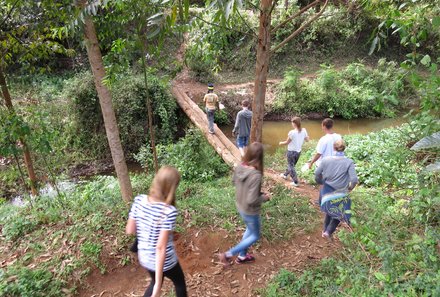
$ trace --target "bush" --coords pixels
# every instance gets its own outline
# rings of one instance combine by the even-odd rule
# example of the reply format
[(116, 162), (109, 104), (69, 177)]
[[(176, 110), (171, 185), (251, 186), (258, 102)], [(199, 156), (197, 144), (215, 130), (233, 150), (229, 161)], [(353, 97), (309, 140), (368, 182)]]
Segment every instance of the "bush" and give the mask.
[(0, 269), (0, 295), (7, 297), (21, 296), (22, 297), (43, 297), (60, 296), (61, 282), (52, 278), (54, 277), (51, 272), (43, 269), (37, 269), (33, 270), (24, 267), (14, 271), (10, 271), (7, 273)]
[[(138, 75), (128, 75), (114, 84), (111, 89), (113, 97), (114, 108), (117, 118), (122, 145), (127, 158), (138, 152), (145, 140), (149, 138), (146, 99), (147, 93), (151, 100), (153, 112), (153, 121), (155, 129), (156, 143), (169, 143), (174, 137), (177, 127), (177, 105), (167, 90), (167, 85), (151, 73), (148, 77), (148, 92), (145, 88), (143, 77)], [(101, 110), (94, 85), (92, 75), (88, 73), (82, 73), (70, 82), (66, 93), (72, 100), (72, 115), (75, 125), (72, 138), (75, 146), (85, 151), (88, 156), (96, 158), (103, 158), (109, 155), (109, 150)]]
[[(211, 180), (224, 174), (229, 171), (229, 168), (207, 142), (199, 131), (190, 129), (184, 138), (180, 139), (176, 144), (162, 145), (158, 145), (158, 158), (161, 165), (172, 165), (178, 169), (183, 179), (197, 181), (204, 181)], [(149, 147), (143, 147), (139, 153), (134, 158), (145, 167), (152, 168), (152, 156)]]
[(394, 116), (395, 112), (405, 107), (408, 100), (412, 98), (413, 90), (405, 86), (404, 77), (396, 63), (379, 60), (377, 69), (371, 69), (360, 63), (351, 63), (342, 71), (330, 66), (322, 69), (315, 80), (299, 80), (299, 73), (295, 70), (287, 70), (284, 79), (277, 88), (277, 98), (273, 105), (273, 112), (284, 113), (304, 114), (315, 112), (322, 114), (323, 116), (340, 117), (347, 119), (357, 118), (388, 117)]

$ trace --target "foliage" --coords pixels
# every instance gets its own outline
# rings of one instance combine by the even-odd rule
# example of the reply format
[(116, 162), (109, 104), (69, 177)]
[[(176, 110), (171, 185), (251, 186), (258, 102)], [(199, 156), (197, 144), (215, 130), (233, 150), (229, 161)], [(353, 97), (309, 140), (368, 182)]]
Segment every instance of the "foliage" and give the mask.
[(416, 187), (417, 173), (421, 166), (412, 162), (415, 156), (408, 148), (407, 144), (412, 142), (421, 135), (421, 130), (414, 122), (409, 124), (405, 124), (399, 127), (386, 129), (366, 135), (352, 135), (343, 137), (347, 143), (346, 155), (354, 160), (359, 179), (364, 184), (370, 186), (379, 186), (410, 187)]
[(208, 10), (205, 14), (201, 14), (193, 19), (191, 23), (191, 29), (188, 43), (185, 54), (185, 61), (198, 79), (204, 82), (212, 80), (213, 74), (221, 70), (223, 63), (227, 63), (231, 58), (243, 44), (251, 29), (247, 25), (249, 21), (247, 15), (231, 14), (226, 22), (220, 20), (225, 16), (218, 12), (211, 12)]
[[(68, 1), (59, 1), (58, 5), (53, 5), (53, 1), (44, 0), (40, 1), (20, 1), (4, 0), (0, 2), (0, 20), (1, 24), (0, 29), (0, 68), (5, 68), (17, 62), (23, 70), (34, 71), (41, 68), (41, 72), (50, 67), (50, 58), (57, 54), (62, 54), (71, 53), (71, 51), (66, 50), (60, 39), (52, 36), (49, 31), (53, 26), (64, 19), (70, 8)], [(64, 9), (58, 9), (64, 5)]]
[(14, 253), (22, 255), (0, 270), (0, 296), (58, 296), (70, 294), (79, 280), (89, 272), (92, 263), (102, 271), (106, 270), (106, 262), (101, 262), (102, 244), (106, 240), (118, 242), (121, 246), (115, 244), (108, 246), (109, 252), (115, 254), (117, 259), (125, 253), (125, 246), (121, 251), (121, 247), (128, 243), (128, 239), (123, 233), (123, 225), (127, 215), (127, 207), (120, 197), (117, 181), (114, 177), (101, 177), (88, 182), (76, 185), (74, 189), (55, 197), (49, 197), (43, 196), (33, 202), (33, 208), (28, 204), (22, 207), (13, 206), (7, 203), (0, 205), (0, 224), (2, 228), (0, 248), (5, 255), (6, 259), (13, 259)]
[(406, 0), (402, 1), (365, 1), (364, 6), (366, 13), (372, 14), (372, 17), (378, 19), (378, 25), (373, 31), (371, 35), (371, 40), (370, 53), (376, 50), (380, 50), (382, 46), (387, 44), (394, 36), (398, 36), (401, 45), (408, 48), (409, 54), (407, 55), (410, 59), (419, 60), (425, 54), (430, 54), (439, 55), (440, 36), (438, 28), (440, 27), (440, 8), (436, 0)]
[(294, 70), (286, 71), (284, 80), (280, 84), (277, 90), (277, 98), (273, 105), (273, 111), (278, 112), (288, 112), (296, 114), (305, 114), (309, 112), (316, 112), (333, 117), (340, 117), (348, 119), (364, 117), (372, 117), (393, 116), (395, 112), (405, 106), (407, 102), (411, 97), (413, 90), (406, 85), (403, 73), (400, 73), (396, 63), (380, 60), (376, 69), (372, 69), (360, 63), (349, 64), (346, 68), (339, 70), (331, 66), (325, 67), (321, 70), (315, 80), (300, 80), (298, 72)]
[(375, 190), (358, 190), (353, 193), (355, 219), (352, 223), (356, 232), (340, 231), (338, 234), (345, 248), (333, 258), (321, 261), (318, 266), (298, 275), (285, 270), (281, 271), (268, 287), (264, 291), (263, 296), (327, 296), (331, 294), (335, 296), (379, 296), (391, 294), (397, 296), (435, 296), (439, 294), (438, 290), (440, 262), (436, 248), (439, 236), (434, 227), (427, 227), (424, 232), (417, 231), (416, 221), (413, 212), (414, 207), (404, 193), (390, 194)]
[[(228, 171), (228, 167), (206, 141), (201, 133), (195, 130), (189, 129), (184, 137), (174, 144), (164, 145), (158, 145), (158, 158), (161, 165), (171, 165), (177, 168), (184, 180), (203, 181), (212, 180), (217, 177), (223, 175)], [(139, 153), (135, 157), (137, 161), (141, 163), (145, 167), (151, 167), (151, 150), (147, 147), (143, 147)]]
[[(79, 149), (86, 150), (91, 157), (102, 158), (106, 156), (109, 148), (106, 139), (101, 111), (91, 75), (83, 73), (70, 82), (66, 93), (72, 100), (72, 114), (75, 125), (75, 132), (74, 145)], [(115, 110), (118, 120), (122, 144), (127, 157), (138, 151), (147, 138), (147, 122), (148, 118), (145, 99), (146, 91), (142, 77), (138, 75), (127, 75), (112, 85), (113, 99)], [(177, 129), (177, 105), (167, 90), (167, 85), (151, 73), (148, 77), (148, 93), (152, 101), (155, 127), (158, 143), (167, 143), (172, 140)]]
[(230, 119), (228, 114), (225, 109), (220, 109), (222, 110), (217, 110), (214, 115), (214, 123), (215, 123), (219, 126), (226, 125), (230, 124)]
[(31, 269), (25, 267), (5, 272), (0, 269), (0, 292), (2, 296), (9, 297), (15, 296), (30, 297), (43, 297), (60, 296), (61, 283), (57, 280), (53, 279), (53, 275), (50, 271), (43, 269)]
[[(305, 31), (291, 41), (292, 45), (282, 48), (277, 54), (283, 56), (293, 50), (296, 53), (300, 54), (313, 49), (315, 53), (321, 51), (324, 53), (329, 53), (341, 47), (346, 48), (347, 44), (359, 38), (360, 34), (369, 28), (371, 20), (364, 14), (344, 5), (334, 6), (336, 5), (329, 5), (324, 12), (321, 17), (311, 23), (309, 27), (304, 30)], [(276, 30), (273, 39), (277, 43), (282, 41), (295, 31), (299, 24), (310, 18), (316, 12), (312, 9), (301, 16), (288, 23), (280, 29)], [(272, 16), (272, 23), (275, 26), (282, 22), (287, 16), (292, 15), (300, 10), (299, 1), (291, 1), (287, 10), (283, 7), (284, 3), (279, 1), (278, 8), (274, 12)]]
[[(438, 231), (440, 206), (439, 186), (440, 176), (436, 173), (422, 170), (423, 166), (433, 158), (427, 158), (423, 151), (416, 153), (408, 148), (429, 131), (437, 131), (440, 127), (438, 122), (429, 122), (429, 130), (425, 120), (417, 120), (401, 126), (384, 130), (366, 135), (351, 135), (343, 137), (347, 143), (346, 155), (354, 160), (359, 178), (364, 187), (357, 187), (352, 193), (352, 226), (354, 230), (342, 228), (337, 234), (345, 248), (329, 259), (321, 261), (318, 266), (299, 274), (282, 270), (262, 292), (262, 296), (328, 296), (329, 294), (337, 296), (380, 296), (384, 294), (399, 296), (435, 296), (440, 293), (438, 285), (440, 264), (437, 245), (440, 239)], [(420, 143), (428, 143), (426, 139)]]

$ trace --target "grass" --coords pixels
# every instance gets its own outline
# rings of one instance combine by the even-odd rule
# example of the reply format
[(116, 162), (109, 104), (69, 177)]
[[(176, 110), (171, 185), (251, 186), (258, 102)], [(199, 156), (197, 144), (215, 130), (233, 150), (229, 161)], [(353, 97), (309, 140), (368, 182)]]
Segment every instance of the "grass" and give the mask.
[[(313, 156), (315, 152), (317, 141), (310, 141), (303, 145), (301, 154), (297, 164), (295, 167), (297, 173), (300, 179), (304, 179), (307, 183), (312, 184), (316, 184), (314, 180), (314, 170), (308, 170), (303, 173), (301, 169), (305, 163), (307, 163)], [(277, 172), (284, 173), (287, 167), (287, 160), (286, 156), (287, 148), (278, 148), (275, 153), (270, 155), (266, 155), (265, 160), (265, 167), (270, 168), (277, 171)]]
[[(54, 296), (74, 294), (77, 287), (91, 270), (98, 269), (103, 273), (109, 268), (107, 263), (118, 261), (120, 266), (129, 263), (128, 248), (132, 239), (124, 234), (129, 205), (125, 204), (120, 197), (116, 178), (109, 176), (94, 179), (77, 185), (74, 189), (55, 198), (39, 197), (32, 206), (18, 207), (5, 203), (0, 205), (1, 240), (0, 247), (1, 254), (0, 261), (7, 263), (0, 271), (0, 296)], [(177, 206), (180, 212), (177, 231), (186, 232), (192, 228), (208, 228), (216, 230), (222, 229), (232, 231), (243, 227), (235, 206), (235, 191), (229, 174), (206, 183), (183, 181), (179, 187)], [(309, 219), (316, 216), (316, 211), (309, 206), (308, 199), (301, 197), (292, 197), (291, 192), (280, 186), (272, 188), (273, 199), (264, 205), (262, 210), (263, 222), (263, 236), (268, 240), (286, 240), (300, 230), (310, 230), (314, 228)], [(152, 176), (136, 175), (131, 177), (135, 194), (147, 193), (152, 180)]]
[[(440, 199), (438, 194), (439, 175), (421, 170), (422, 158), (409, 149), (412, 138), (421, 139), (420, 132), (415, 124), (411, 123), (365, 135), (354, 135), (345, 137), (348, 144), (346, 154), (355, 161), (356, 167), (362, 186), (356, 188), (351, 195), (353, 216), (351, 222), (355, 232), (349, 232), (343, 229), (339, 230), (337, 235), (342, 244), (341, 248), (332, 258), (321, 261), (318, 265), (300, 273), (282, 270), (272, 280), (260, 293), (263, 297), (305, 296), (440, 296), (440, 262), (438, 247), (440, 241), (439, 230), (439, 219)], [(281, 160), (276, 153), (270, 162), (277, 164)]]

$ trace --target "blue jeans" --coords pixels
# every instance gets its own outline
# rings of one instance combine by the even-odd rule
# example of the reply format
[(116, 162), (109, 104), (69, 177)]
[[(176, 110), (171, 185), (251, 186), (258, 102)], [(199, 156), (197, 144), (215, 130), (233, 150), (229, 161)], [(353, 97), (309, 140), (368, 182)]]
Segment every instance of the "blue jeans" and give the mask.
[(249, 136), (238, 136), (237, 139), (237, 146), (240, 148), (247, 147), (249, 142)]
[(288, 151), (287, 153), (287, 157), (288, 167), (284, 174), (285, 176), (289, 176), (290, 175), (292, 179), (295, 183), (298, 183), (298, 179), (297, 174), (295, 169), (295, 165), (296, 165), (298, 161), (300, 156), (300, 152), (292, 151)]
[(242, 257), (246, 256), (249, 247), (257, 241), (258, 241), (260, 237), (261, 225), (261, 220), (260, 215), (249, 215), (239, 212), (246, 226), (246, 230), (240, 243), (239, 243), (228, 251), (227, 254), (231, 255), (235, 255), (237, 254)]
[(215, 110), (213, 110), (206, 108), (206, 112), (207, 116), (209, 130), (210, 132), (214, 132), (214, 118)]

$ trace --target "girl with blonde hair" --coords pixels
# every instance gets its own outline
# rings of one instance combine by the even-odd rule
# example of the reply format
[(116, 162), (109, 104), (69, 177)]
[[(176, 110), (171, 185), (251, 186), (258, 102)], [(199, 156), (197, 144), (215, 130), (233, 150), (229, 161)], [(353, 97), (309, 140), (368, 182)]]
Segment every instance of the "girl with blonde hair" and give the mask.
[(177, 297), (186, 297), (187, 295), (185, 280), (183, 272), (178, 261), (173, 241), (173, 231), (175, 227), (178, 212), (175, 206), (175, 193), (180, 181), (180, 173), (173, 167), (165, 166), (160, 169), (154, 178), (148, 195), (140, 195), (136, 197), (129, 213), (129, 218), (127, 222), (126, 229), (126, 234), (136, 234), (138, 242), (138, 256), (140, 264), (147, 270), (151, 277), (151, 282), (143, 297), (151, 296), (155, 297), (160, 296), (160, 293), (164, 276), (170, 279), (174, 284)]

